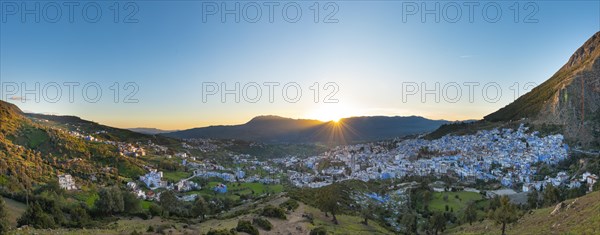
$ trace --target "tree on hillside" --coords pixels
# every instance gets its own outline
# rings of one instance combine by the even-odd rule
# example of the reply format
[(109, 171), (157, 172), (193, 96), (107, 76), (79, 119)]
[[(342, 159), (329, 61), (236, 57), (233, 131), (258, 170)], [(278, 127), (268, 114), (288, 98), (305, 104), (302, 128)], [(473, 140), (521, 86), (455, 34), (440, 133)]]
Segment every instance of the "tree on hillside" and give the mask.
[(432, 194), (429, 190), (425, 190), (424, 192), (423, 190), (422, 196), (423, 204), (426, 205), (432, 200)]
[(131, 214), (134, 214), (142, 211), (141, 201), (133, 193), (128, 191), (123, 191), (122, 194), (124, 205), (124, 212)]
[(508, 196), (502, 196), (500, 199), (500, 206), (494, 210), (489, 212), (489, 217), (498, 224), (502, 224), (502, 235), (505, 235), (506, 225), (512, 223), (516, 222), (518, 219), (518, 212), (516, 206), (510, 202)]
[(99, 196), (95, 203), (95, 210), (104, 215), (111, 215), (123, 212), (124, 210), (124, 203), (123, 196), (121, 190), (117, 187), (107, 187), (101, 189), (98, 194)]
[(82, 203), (83, 204), (79, 204), (75, 205), (69, 209), (69, 213), (71, 218), (70, 222), (72, 226), (77, 227), (83, 227), (87, 225), (91, 220), (90, 216), (86, 208), (86, 204)]
[(400, 221), (402, 225), (404, 225), (405, 230), (406, 234), (417, 234), (418, 224), (417, 220), (418, 218), (416, 214), (411, 212), (412, 213), (407, 213), (403, 214)]
[(5, 202), (1, 196), (0, 198), (0, 234), (5, 234), (7, 233), (9, 229), (8, 216), (7, 209), (5, 203)]
[(529, 208), (533, 209), (537, 209), (540, 203), (539, 200), (539, 193), (536, 189), (532, 189), (527, 196), (527, 201)]
[(223, 205), (223, 209), (227, 211), (228, 210), (229, 210), (235, 206), (235, 202), (232, 198), (228, 197), (224, 197), (222, 201)]
[(560, 190), (551, 184), (548, 184), (544, 190), (543, 195), (543, 199), (545, 204), (549, 206), (552, 205), (553, 205), (561, 201), (561, 199)]
[(472, 221), (473, 223), (477, 218), (477, 209), (476, 204), (472, 201), (468, 203), (464, 210), (463, 215), (463, 220), (470, 223), (468, 224), (471, 225), (472, 225)]
[(492, 211), (499, 207), (501, 203), (500, 201), (500, 197), (496, 196), (494, 196), (494, 197), (490, 199), (488, 207), (489, 212), (490, 211)]
[(48, 194), (51, 195), (50, 199), (42, 200), (40, 200), (40, 206), (41, 204), (43, 210), (53, 217), (55, 223), (59, 226), (63, 225), (67, 223), (67, 219), (61, 208), (62, 208), (62, 201), (61, 203), (62, 196), (59, 196), (52, 192)]
[(447, 224), (446, 216), (441, 212), (434, 212), (432, 216), (430, 218), (429, 224), (430, 224), (432, 231), (433, 229), (433, 234), (436, 235), (439, 233), (437, 232), (443, 232), (446, 228), (446, 222)]
[(333, 184), (320, 189), (322, 193), (318, 199), (319, 208), (325, 213), (326, 217), (329, 211), (332, 215), (333, 220), (334, 224), (338, 224), (336, 215), (340, 209), (339, 200), (340, 202), (343, 194), (344, 194), (344, 190), (337, 184)]
[(222, 211), (223, 209), (223, 202), (218, 198), (214, 198), (206, 199), (206, 198), (204, 199), (208, 201), (208, 205), (210, 212), (210, 214), (216, 214)]
[(161, 193), (159, 202), (164, 211), (162, 213), (167, 212), (172, 214), (172, 213), (176, 211), (179, 205), (179, 202), (174, 192), (172, 191), (166, 191)]
[(368, 225), (368, 220), (372, 218), (375, 211), (375, 207), (374, 203), (372, 199), (368, 198), (365, 202), (360, 205), (360, 213), (364, 220), (363, 219), (363, 224)]
[(192, 213), (195, 217), (199, 217), (202, 219), (204, 219), (206, 214), (208, 214), (210, 210), (208, 206), (206, 201), (202, 197), (198, 197), (194, 203), (193, 207), (192, 208)]
[(39, 203), (37, 201), (30, 204), (27, 208), (25, 212), (18, 220), (18, 226), (29, 225), (39, 229), (46, 228), (56, 228), (56, 223), (54, 220), (54, 218), (45, 212), (43, 210)]
[(577, 187), (569, 189), (564, 189), (563, 196), (564, 199), (567, 199), (580, 197), (585, 195), (588, 189), (587, 185), (585, 184), (581, 184), (580, 187)]
[(155, 203), (151, 203), (148, 209), (148, 210), (150, 214), (152, 217), (157, 216), (158, 216), (162, 215), (163, 211), (163, 210), (160, 206)]

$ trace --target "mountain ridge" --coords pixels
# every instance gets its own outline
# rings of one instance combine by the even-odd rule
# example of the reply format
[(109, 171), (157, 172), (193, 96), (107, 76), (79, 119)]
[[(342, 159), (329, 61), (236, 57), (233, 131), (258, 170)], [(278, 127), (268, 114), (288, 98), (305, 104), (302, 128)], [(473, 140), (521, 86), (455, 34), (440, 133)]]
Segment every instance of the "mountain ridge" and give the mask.
[(551, 132), (562, 133), (570, 145), (588, 148), (600, 148), (600, 32), (598, 31), (579, 47), (561, 68), (548, 79), (527, 93), (518, 98), (513, 102), (486, 116), (481, 121), (470, 124), (463, 124), (452, 127), (447, 125), (435, 131), (433, 137), (439, 137), (445, 134), (454, 133), (465, 133), (464, 129), (472, 129), (504, 126), (514, 122), (521, 122), (534, 126), (536, 130), (543, 132)]
[(159, 134), (172, 132), (176, 131), (180, 131), (178, 130), (164, 130), (156, 128), (146, 127), (137, 127), (133, 128), (125, 128), (128, 130), (139, 133), (143, 134), (154, 135)]
[(555, 98), (556, 104), (557, 93), (564, 89), (571, 84), (583, 74), (580, 73), (590, 70), (594, 70), (599, 62), (600, 54), (600, 32), (597, 32), (580, 47), (574, 53), (564, 65), (554, 74), (547, 80), (527, 93), (523, 95), (513, 102), (502, 108), (484, 117), (484, 120), (493, 121), (508, 121), (522, 118), (535, 117), (542, 110), (544, 103), (548, 102), (551, 98)]
[(434, 130), (441, 125), (451, 122), (444, 120), (432, 120), (417, 116), (367, 116), (343, 118), (337, 122), (329, 121), (325, 122), (311, 119), (295, 119), (272, 115), (261, 115), (253, 118), (244, 124), (234, 125), (225, 125), (202, 127), (161, 134), (169, 137), (180, 138), (201, 138), (238, 139), (277, 143), (296, 143), (325, 142), (346, 143), (386, 139), (427, 132)]

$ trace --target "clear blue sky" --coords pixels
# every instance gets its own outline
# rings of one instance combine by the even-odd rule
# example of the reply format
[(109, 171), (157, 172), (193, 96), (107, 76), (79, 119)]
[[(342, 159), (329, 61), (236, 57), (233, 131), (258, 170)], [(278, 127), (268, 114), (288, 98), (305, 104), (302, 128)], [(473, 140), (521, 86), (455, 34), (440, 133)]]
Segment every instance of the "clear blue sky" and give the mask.
[[(514, 1), (497, 1), (502, 13), (496, 23), (489, 23), (483, 15), (484, 2), (474, 8), (473, 23), (469, 22), (468, 7), (461, 2), (339, 1), (327, 8), (325, 2), (319, 2), (319, 23), (314, 22), (313, 1), (297, 1), (303, 12), (296, 23), (288, 23), (282, 15), (283, 1), (274, 7), (273, 23), (269, 23), (268, 8), (264, 2), (258, 2), (262, 12), (258, 22), (252, 24), (243, 19), (255, 17), (256, 7), (247, 1), (224, 1), (225, 7), (232, 8), (239, 2), (242, 11), (247, 10), (248, 15), (240, 15), (240, 23), (235, 22), (235, 15), (226, 15), (226, 23), (221, 22), (220, 12), (214, 15), (203, 14), (211, 4), (198, 1), (138, 1), (135, 8), (119, 1), (119, 23), (114, 23), (113, 1), (97, 1), (103, 13), (96, 24), (85, 21), (82, 13), (85, 3), (73, 7), (73, 23), (69, 22), (69, 7), (60, 4), (62, 14), (57, 23), (47, 22), (56, 16), (56, 7), (45, 1), (25, 2), (30, 10), (40, 3), (40, 12), (24, 15), (26, 22), (22, 23), (22, 5), (13, 6), (2, 1), (0, 32), (0, 55), (2, 99), (16, 104), (26, 111), (74, 115), (105, 124), (121, 127), (154, 127), (166, 129), (179, 129), (218, 124), (242, 123), (257, 115), (271, 114), (297, 118), (335, 119), (339, 117), (361, 115), (419, 115), (436, 119), (478, 119), (512, 102), (514, 93), (509, 87), (517, 81), (522, 88), (528, 82), (541, 83), (559, 69), (576, 49), (600, 28), (600, 3), (596, 1), (533, 1), (533, 6), (519, 1), (519, 22), (515, 22)], [(218, 96), (208, 96), (207, 102), (203, 102), (202, 82), (225, 82), (231, 89), (237, 81), (242, 85), (250, 83), (281, 82), (275, 89), (274, 102), (270, 103), (267, 97), (267, 87), (262, 86), (262, 98), (256, 103), (233, 101), (233, 95), (223, 104)], [(435, 101), (432, 94), (423, 103), (419, 94), (407, 96), (403, 103), (403, 84), (425, 84), (432, 90), (437, 81), (442, 86), (450, 83), (479, 82), (472, 103), (467, 97), (468, 87), (462, 86), (462, 96), (457, 102)], [(37, 81), (42, 88), (52, 83), (79, 82), (80, 86), (75, 88), (74, 103), (69, 103), (67, 87), (63, 86), (61, 98), (54, 104), (44, 99), (20, 101), (20, 93), (12, 95), (11, 84), (25, 84), (31, 90)], [(297, 104), (283, 101), (281, 87), (288, 82), (299, 83), (303, 94)], [(102, 89), (102, 96), (97, 103), (86, 102), (82, 96), (82, 85), (95, 81)], [(502, 89), (502, 96), (494, 103), (482, 98), (482, 85), (495, 81)], [(423, 4), (431, 10), (440, 3), (439, 23), (435, 22), (435, 15), (426, 15), (423, 23), (420, 11), (412, 15), (403, 15), (414, 2), (422, 11)], [(340, 89), (334, 97), (339, 103), (331, 104), (321, 102), (328, 93), (322, 86), (333, 81)], [(140, 88), (135, 97), (137, 103), (122, 103), (129, 90), (124, 90), (123, 84), (133, 82)], [(310, 85), (320, 82), (320, 102), (315, 103)], [(114, 102), (111, 87), (117, 81), (120, 85), (119, 103)], [(137, 8), (136, 23), (123, 23), (124, 17)], [(323, 19), (337, 8), (334, 18), (339, 23), (324, 23)], [(94, 6), (87, 6), (88, 20), (95, 17)], [(489, 6), (487, 20), (495, 19), (495, 8)], [(524, 23), (524, 19), (532, 12), (537, 23)], [(290, 20), (296, 16), (292, 5), (288, 10)], [(456, 18), (455, 2), (461, 7), (461, 15)], [(217, 2), (217, 10), (223, 10), (222, 2)], [(35, 22), (36, 13), (40, 15), (40, 23)], [(444, 19), (458, 19), (455, 24)]]

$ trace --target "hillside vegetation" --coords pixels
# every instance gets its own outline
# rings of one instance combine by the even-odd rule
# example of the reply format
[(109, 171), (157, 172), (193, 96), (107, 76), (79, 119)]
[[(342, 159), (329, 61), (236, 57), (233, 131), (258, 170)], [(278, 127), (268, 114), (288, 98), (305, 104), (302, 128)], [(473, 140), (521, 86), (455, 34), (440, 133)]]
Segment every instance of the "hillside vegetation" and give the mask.
[[(65, 123), (48, 121), (44, 122), (34, 121), (25, 115), (19, 108), (12, 104), (0, 101), (0, 120), (2, 124), (0, 128), (0, 192), (4, 194), (18, 194), (26, 191), (30, 191), (41, 185), (48, 183), (55, 182), (57, 174), (66, 173), (73, 175), (84, 185), (91, 183), (88, 179), (94, 177), (99, 184), (113, 179), (119, 169), (124, 173), (130, 172), (133, 174), (123, 176), (128, 177), (137, 176), (144, 164), (141, 160), (119, 155), (115, 145), (98, 142), (92, 142), (70, 135), (67, 128), (59, 127)], [(131, 131), (122, 132), (107, 132), (107, 135), (116, 135), (114, 139), (121, 140), (123, 134)]]
[[(527, 213), (514, 224), (507, 227), (507, 234), (600, 234), (600, 192), (596, 191), (587, 195), (574, 199), (564, 201), (561, 206), (554, 206), (533, 210)], [(475, 223), (471, 226), (467, 224), (451, 230), (450, 233), (455, 234), (501, 234), (500, 225), (495, 224), (489, 220), (484, 220), (483, 222)], [(556, 208), (560, 208), (554, 212)]]
[(212, 230), (224, 230), (229, 231), (236, 228), (239, 220), (251, 221), (255, 218), (262, 218), (268, 220), (272, 225), (272, 229), (268, 230), (257, 226), (260, 234), (307, 234), (315, 228), (321, 229), (332, 235), (394, 234), (376, 223), (371, 223), (367, 225), (362, 224), (362, 218), (350, 215), (340, 215), (338, 218), (339, 224), (335, 224), (331, 221), (331, 217), (327, 217), (318, 209), (311, 206), (300, 203), (296, 209), (286, 212), (286, 219), (272, 218), (260, 216), (260, 211), (267, 206), (273, 206), (277, 207), (288, 199), (287, 197), (276, 196), (261, 203), (256, 204), (249, 208), (245, 205), (232, 209), (232, 211), (244, 210), (245, 214), (230, 217), (209, 219), (198, 223), (189, 223), (173, 220), (167, 220), (156, 217), (145, 220), (137, 218), (119, 218), (119, 220), (112, 224), (103, 228), (79, 229), (67, 229), (63, 228), (55, 229), (42, 229), (26, 228), (23, 232), (34, 234), (129, 234), (135, 231), (147, 234), (155, 234), (153, 233), (146, 233), (151, 227), (154, 233), (171, 234), (205, 234)]

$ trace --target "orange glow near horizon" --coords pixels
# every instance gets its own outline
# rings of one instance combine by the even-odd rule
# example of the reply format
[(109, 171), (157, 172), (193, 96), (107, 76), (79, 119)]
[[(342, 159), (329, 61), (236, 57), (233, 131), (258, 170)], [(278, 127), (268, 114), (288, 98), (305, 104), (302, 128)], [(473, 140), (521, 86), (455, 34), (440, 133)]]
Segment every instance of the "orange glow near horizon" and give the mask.
[(335, 103), (337, 104), (325, 104), (308, 113), (306, 116), (306, 118), (319, 120), (325, 122), (331, 121), (337, 123), (339, 123), (342, 118), (346, 118), (354, 116), (358, 116), (361, 114), (357, 113), (357, 109), (351, 106)]
[[(129, 119), (122, 120), (113, 119), (106, 117), (98, 118), (84, 117), (84, 119), (88, 119), (106, 125), (119, 128), (134, 128), (138, 127), (155, 128), (166, 130), (182, 130), (201, 127), (205, 127), (215, 125), (237, 125), (244, 124), (250, 120), (255, 116), (249, 115), (246, 117), (240, 117), (229, 119), (228, 118), (199, 120), (190, 118), (189, 119), (173, 121), (162, 118), (158, 120), (142, 120), (144, 121)], [(391, 113), (390, 114), (384, 113), (379, 114), (373, 113), (340, 115), (328, 114), (324, 113), (320, 115), (310, 113), (310, 115), (299, 116), (289, 115), (278, 115), (286, 118), (303, 119), (313, 119), (325, 122), (341, 123), (343, 119), (358, 116), (408, 116), (399, 114)], [(442, 119), (452, 121), (476, 119), (482, 118), (470, 118), (469, 116), (433, 115), (424, 115), (423, 118), (434, 119)]]

